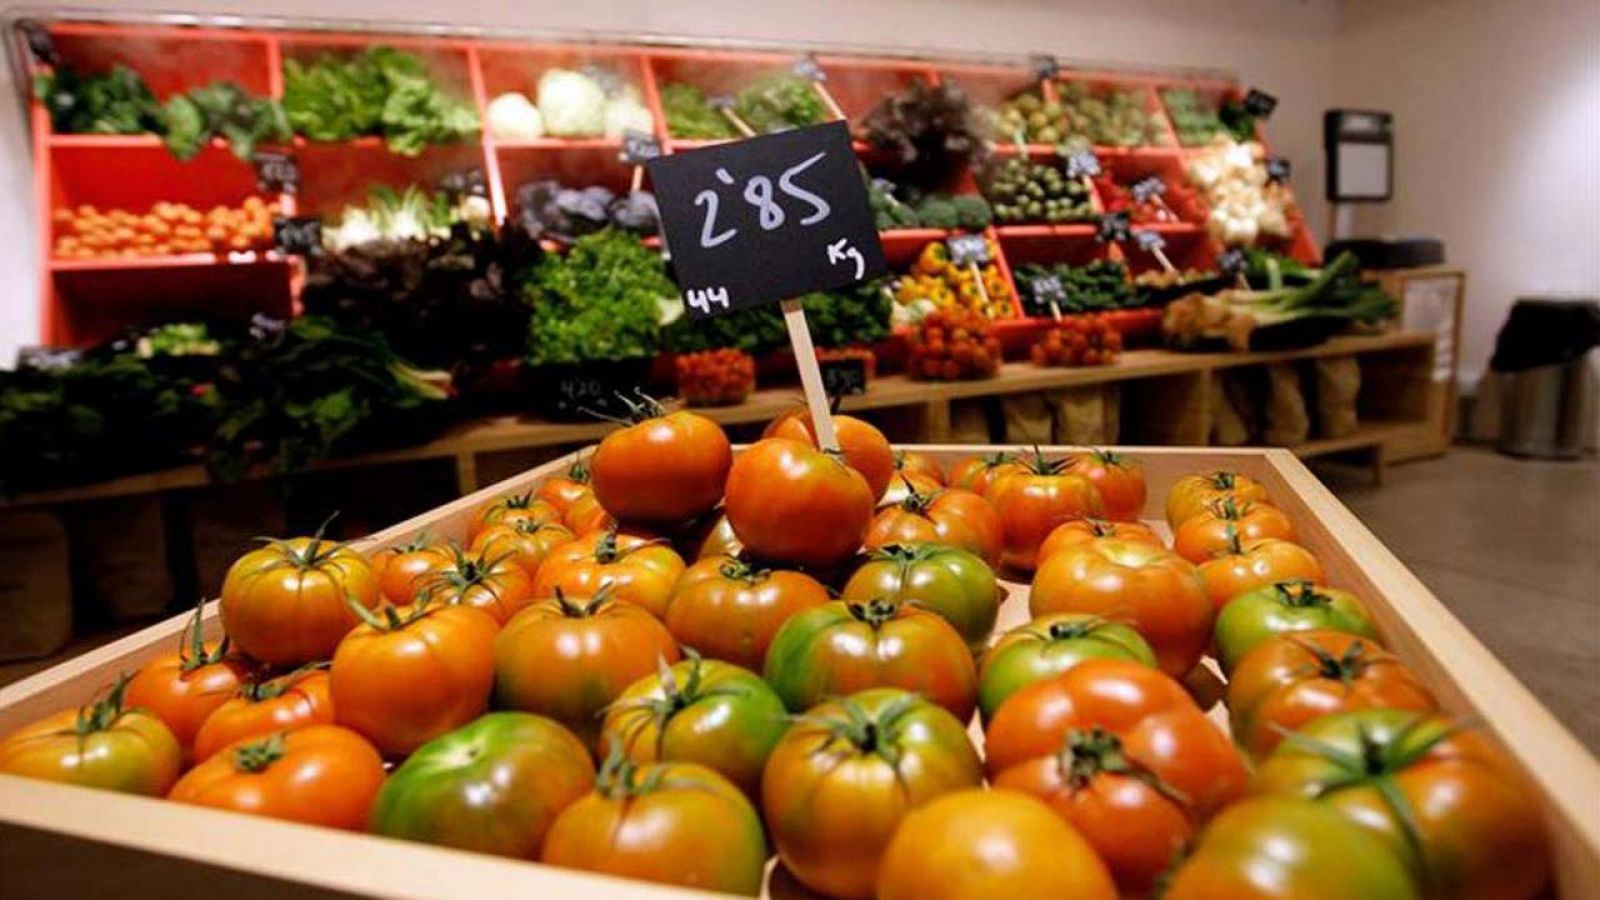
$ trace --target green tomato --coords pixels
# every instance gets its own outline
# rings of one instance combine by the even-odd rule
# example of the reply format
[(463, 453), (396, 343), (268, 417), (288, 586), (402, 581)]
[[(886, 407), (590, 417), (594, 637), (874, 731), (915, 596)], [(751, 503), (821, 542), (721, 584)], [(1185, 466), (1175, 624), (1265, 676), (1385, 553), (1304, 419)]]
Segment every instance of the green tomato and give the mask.
[(1053, 677), (1089, 659), (1122, 659), (1157, 668), (1157, 660), (1153, 650), (1139, 633), (1128, 625), (1081, 613), (1061, 613), (1043, 616), (1009, 631), (984, 655), (979, 672), (979, 708), (986, 725), (1005, 700), (1018, 691), (1036, 682)]
[(726, 777), (749, 796), (756, 797), (767, 756), (789, 726), (786, 707), (771, 686), (754, 673), (734, 664), (692, 656), (632, 684), (609, 706), (601, 730), (602, 747), (619, 746), (626, 757), (637, 764), (664, 761), (700, 763)]
[(537, 859), (547, 830), (559, 813), (591, 790), (596, 773), (587, 748), (571, 732), (551, 719), (518, 711), (487, 714), (418, 748), (388, 779), (373, 805), (369, 828), (376, 834), (523, 859)]
[(952, 625), (975, 653), (983, 649), (994, 629), (1003, 592), (992, 570), (978, 555), (962, 549), (933, 544), (889, 546), (874, 552), (846, 583), (840, 598), (848, 602), (866, 603), (877, 598), (912, 604), (935, 613)]
[(1214, 635), (1220, 662), (1225, 673), (1231, 672), (1249, 651), (1270, 637), (1285, 633), (1314, 630), (1329, 630), (1374, 639), (1378, 636), (1365, 606), (1351, 593), (1297, 579), (1277, 583), (1239, 595), (1225, 605), (1214, 626)]

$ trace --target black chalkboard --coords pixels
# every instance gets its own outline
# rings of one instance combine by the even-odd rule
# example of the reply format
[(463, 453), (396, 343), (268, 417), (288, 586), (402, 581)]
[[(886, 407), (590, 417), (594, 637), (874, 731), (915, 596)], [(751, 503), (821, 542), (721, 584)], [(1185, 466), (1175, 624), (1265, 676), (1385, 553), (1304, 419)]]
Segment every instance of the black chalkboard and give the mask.
[(659, 139), (653, 135), (632, 129), (624, 130), (622, 150), (619, 155), (619, 160), (631, 165), (642, 165), (649, 161), (662, 155), (662, 148)]
[(1101, 214), (1099, 218), (1097, 237), (1101, 242), (1124, 241), (1130, 238), (1130, 220), (1129, 213), (1125, 210)]
[(289, 255), (312, 255), (320, 251), (322, 242), (321, 225), (320, 219), (309, 216), (296, 216), (292, 217), (278, 216), (273, 219), (275, 245), (283, 253)]
[(1290, 178), (1291, 170), (1291, 163), (1287, 158), (1280, 156), (1268, 156), (1264, 164), (1268, 182), (1285, 182)]
[(1136, 202), (1148, 202), (1154, 198), (1163, 195), (1165, 191), (1165, 183), (1160, 176), (1150, 175), (1134, 183), (1131, 188), (1131, 193)]
[(1030, 64), (1036, 79), (1043, 81), (1056, 78), (1060, 70), (1059, 62), (1055, 56), (1048, 54), (1035, 54), (1030, 57)]
[(35, 60), (41, 65), (54, 66), (59, 63), (59, 55), (52, 36), (43, 24), (31, 19), (21, 19), (16, 24), (17, 29), (21, 32), (28, 47)]
[(701, 318), (816, 291), (846, 287), (885, 273), (886, 265), (846, 123), (831, 122), (660, 157), (646, 163), (655, 189), (667, 242), (672, 246), (674, 270), (690, 317)]
[(1086, 150), (1075, 150), (1066, 152), (1065, 159), (1065, 170), (1068, 177), (1074, 179), (1098, 176), (1102, 170), (1100, 164), (1093, 152)]
[(984, 265), (989, 262), (988, 244), (983, 235), (977, 234), (957, 234), (946, 238), (946, 247), (952, 263), (958, 266)]
[(1139, 248), (1152, 253), (1156, 250), (1164, 248), (1166, 242), (1160, 233), (1150, 230), (1139, 229), (1132, 232), (1134, 238)]
[(279, 193), (292, 195), (298, 192), (301, 174), (296, 157), (289, 153), (265, 150), (256, 150), (252, 157), (256, 171), (258, 190), (263, 193)]
[(1276, 97), (1253, 87), (1248, 90), (1243, 102), (1244, 109), (1251, 115), (1259, 119), (1269, 119), (1279, 102)]
[(833, 397), (862, 394), (866, 392), (868, 380), (865, 360), (858, 357), (847, 357), (843, 358), (818, 361), (826, 396)]

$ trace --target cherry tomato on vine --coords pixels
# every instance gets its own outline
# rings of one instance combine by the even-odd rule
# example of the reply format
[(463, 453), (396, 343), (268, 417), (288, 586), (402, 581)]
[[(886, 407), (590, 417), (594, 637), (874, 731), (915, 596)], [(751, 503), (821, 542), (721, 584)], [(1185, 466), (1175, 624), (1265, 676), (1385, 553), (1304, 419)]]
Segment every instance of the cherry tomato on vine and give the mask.
[(173, 787), (168, 797), (173, 801), (346, 830), (365, 830), (373, 801), (386, 778), (382, 761), (376, 749), (356, 732), (334, 725), (314, 725), (302, 729), (246, 739), (223, 748), (188, 772)]
[(590, 458), (590, 484), (601, 506), (620, 521), (669, 524), (688, 520), (713, 510), (720, 500), (732, 461), (731, 446), (719, 423), (689, 411), (666, 413), (658, 404), (648, 399), (634, 408), (633, 423), (609, 433)]
[(163, 796), (178, 778), (184, 752), (170, 730), (153, 713), (124, 705), (128, 677), (123, 675), (105, 694), (76, 709), (63, 710), (24, 726), (0, 739), (0, 773), (148, 796)]
[(753, 671), (761, 670), (772, 638), (789, 618), (801, 611), (829, 602), (828, 588), (804, 573), (766, 568), (733, 556), (708, 557), (690, 566), (676, 582), (663, 620), (677, 642), (709, 658), (723, 660)]
[(323, 539), (319, 536), (271, 541), (236, 560), (225, 575), (219, 608), (223, 625), (233, 642), (250, 657), (271, 665), (290, 666), (327, 659), (340, 640), (359, 621), (346, 602), (348, 597), (370, 609), (379, 602), (378, 583), (364, 556), (344, 544)]

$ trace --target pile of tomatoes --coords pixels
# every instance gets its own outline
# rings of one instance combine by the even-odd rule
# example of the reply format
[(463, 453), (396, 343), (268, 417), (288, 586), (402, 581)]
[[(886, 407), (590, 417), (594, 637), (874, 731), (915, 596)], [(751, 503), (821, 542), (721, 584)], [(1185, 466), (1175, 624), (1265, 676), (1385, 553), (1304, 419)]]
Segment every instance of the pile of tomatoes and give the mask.
[[(418, 539), (365, 552), (317, 537), (270, 541), (235, 561), (220, 591), (221, 638), (203, 640), (198, 613), (180, 648), (122, 679), (106, 694), (0, 739), (0, 771), (714, 891), (756, 895), (775, 850), (774, 895), (805, 889), (836, 898), (1304, 898), (1537, 897), (1550, 878), (1538, 799), (1505, 755), (1474, 728), (1443, 716), (1422, 680), (1387, 650), (1361, 599), (1335, 586), (1263, 483), (1234, 472), (1179, 478), (1165, 497), (1170, 540), (1140, 518), (1149, 503), (1143, 467), (1119, 453), (1001, 453), (962, 459), (947, 472), (934, 458), (896, 450), (867, 422), (836, 416), (839, 449), (820, 449), (807, 414), (784, 415), (737, 455), (716, 423), (694, 413), (654, 411), (614, 432), (561, 473), (444, 523), (459, 540)], [(1030, 582), (1027, 622), (996, 635), (1005, 586), (997, 573)], [(1203, 711), (1220, 693), (1232, 728), (1226, 732)]]
[(928, 313), (911, 333), (908, 372), (914, 378), (929, 380), (967, 380), (993, 377), (998, 371), (1002, 358), (1001, 346), (987, 318), (977, 314), (955, 310)]
[(1172, 181), (1164, 180), (1163, 190), (1144, 200), (1135, 197), (1133, 185), (1143, 179), (1119, 180), (1109, 173), (1103, 173), (1094, 179), (1096, 191), (1107, 214), (1126, 210), (1129, 214), (1130, 222), (1135, 225), (1187, 222), (1203, 222), (1205, 214), (1195, 190), (1183, 179)]
[(756, 368), (754, 360), (749, 354), (733, 347), (678, 355), (674, 363), (678, 393), (689, 406), (722, 406), (739, 404), (747, 399), (755, 387)]
[(273, 240), (273, 219), (279, 207), (252, 196), (236, 207), (218, 205), (204, 212), (181, 203), (157, 202), (144, 214), (121, 209), (102, 210), (90, 205), (57, 208), (52, 215), (55, 237), (53, 253), (57, 258), (95, 258), (161, 256), (194, 253), (224, 253), (266, 250)]
[(1123, 337), (1119, 330), (1104, 316), (1092, 314), (1065, 317), (1042, 333), (1030, 349), (1030, 359), (1036, 365), (1050, 367), (1070, 367), (1107, 365), (1115, 363), (1123, 347)]

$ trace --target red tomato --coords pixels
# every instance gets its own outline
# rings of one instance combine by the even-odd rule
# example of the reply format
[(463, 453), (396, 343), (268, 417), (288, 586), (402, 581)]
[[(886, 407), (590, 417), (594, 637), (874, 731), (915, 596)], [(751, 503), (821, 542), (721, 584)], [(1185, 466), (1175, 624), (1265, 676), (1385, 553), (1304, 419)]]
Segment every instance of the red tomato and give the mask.
[(574, 502), (568, 509), (565, 518), (565, 525), (575, 534), (581, 536), (597, 531), (617, 528), (619, 523), (600, 503), (597, 497), (590, 493)]
[(124, 700), (128, 679), (124, 676), (103, 696), (81, 707), (59, 711), (0, 738), (0, 773), (82, 786), (150, 796), (164, 795), (177, 778), (182, 762), (182, 749), (168, 728), (154, 715), (142, 709), (125, 708)]
[(930, 494), (920, 493), (914, 486), (907, 484), (908, 496), (898, 504), (881, 508), (870, 523), (864, 543), (869, 550), (900, 544), (936, 544), (969, 550), (991, 566), (998, 564), (1001, 542), (1001, 527), (999, 517), (992, 506), (978, 494), (958, 489), (938, 489)]
[(543, 500), (535, 498), (533, 489), (525, 492), (504, 495), (479, 508), (469, 522), (467, 534), (469, 542), (487, 528), (497, 525), (512, 525), (520, 523), (537, 524), (562, 521), (562, 512), (554, 505)]
[(1029, 470), (1016, 454), (1002, 451), (986, 457), (980, 456), (969, 457), (960, 461), (951, 469), (948, 481), (949, 486), (969, 490), (986, 497), (990, 487), (1002, 477), (1012, 474), (1026, 474)]
[(502, 625), (518, 611), (530, 603), (535, 595), (533, 581), (513, 557), (513, 550), (485, 547), (476, 552), (449, 548), (449, 560), (442, 566), (419, 579), (416, 597), (418, 603), (467, 606), (481, 609)]
[(1096, 449), (1074, 461), (1072, 471), (1088, 480), (1098, 491), (1103, 502), (1105, 517), (1114, 521), (1135, 522), (1141, 516), (1146, 500), (1146, 482), (1143, 466), (1131, 458), (1113, 451)]
[(1049, 461), (1036, 452), (1025, 473), (1008, 475), (991, 486), (987, 495), (1001, 518), (1004, 546), (1002, 558), (1005, 565), (1018, 570), (1030, 572), (1036, 567), (1039, 548), (1051, 531), (1061, 524), (1074, 519), (1104, 516), (1104, 506), (1097, 490), (1086, 478), (1071, 473), (1069, 460)]
[(574, 540), (576, 536), (563, 525), (556, 522), (537, 523), (531, 522), (518, 522), (508, 525), (494, 525), (483, 530), (472, 541), (468, 551), (484, 558), (493, 559), (504, 555), (521, 568), (530, 579), (534, 579), (541, 565), (554, 549)]
[(372, 745), (354, 731), (332, 725), (317, 725), (290, 732), (275, 732), (264, 737), (241, 740), (222, 749), (184, 775), (173, 787), (168, 799), (179, 802), (346, 830), (365, 830), (370, 808), (385, 778), (382, 759)]
[(180, 636), (180, 649), (148, 662), (128, 683), (125, 698), (128, 708), (144, 708), (163, 722), (178, 742), (186, 759), (192, 757), (195, 736), (204, 720), (234, 694), (249, 673), (249, 665), (245, 659), (229, 652), (229, 643), (225, 635), (219, 644), (206, 644), (202, 637), (203, 603)]
[(553, 597), (558, 589), (570, 596), (589, 596), (608, 587), (611, 596), (621, 602), (633, 603), (659, 619), (663, 617), (674, 586), (685, 569), (684, 562), (666, 542), (608, 530), (591, 533), (552, 550), (541, 567), (533, 588), (534, 595), (543, 598)]
[(708, 516), (676, 535), (675, 543), (684, 559), (696, 561), (725, 556), (737, 557), (742, 554), (743, 548), (724, 514), (719, 510), (714, 515)]
[(875, 495), (859, 472), (834, 457), (798, 441), (768, 438), (748, 447), (735, 461), (727, 482), (726, 513), (733, 530), (746, 549), (760, 558), (824, 568), (843, 562), (859, 549), (872, 516)]
[(1241, 543), (1267, 538), (1273, 538), (1291, 542), (1298, 541), (1297, 531), (1287, 515), (1275, 507), (1259, 502), (1238, 503), (1230, 497), (1210, 503), (1203, 512), (1192, 516), (1176, 528), (1173, 549), (1181, 556), (1198, 565), (1218, 555), (1227, 553), (1235, 536)]
[(271, 665), (290, 666), (327, 659), (345, 634), (360, 621), (349, 605), (354, 602), (371, 609), (380, 598), (376, 579), (364, 556), (345, 545), (315, 537), (272, 541), (236, 560), (227, 572), (221, 592), (220, 613), (225, 630), (236, 645), (249, 656)]
[(1168, 551), (1145, 544), (1102, 538), (1072, 547), (1050, 556), (1035, 575), (1028, 602), (1032, 616), (1066, 612), (1091, 614), (1132, 625), (1155, 651), (1161, 670), (1174, 677), (1182, 677), (1195, 667), (1210, 640), (1214, 612), (1205, 594), (1205, 586), (1194, 566)]
[[(883, 495), (895, 471), (895, 458), (893, 449), (881, 431), (863, 420), (848, 415), (833, 415), (833, 420), (837, 437), (846, 463), (863, 476), (875, 501)], [(815, 447), (817, 440), (809, 411), (799, 410), (781, 417), (770, 423), (763, 432), (762, 438), (788, 438)]]
[(589, 468), (581, 457), (575, 457), (563, 474), (549, 477), (539, 484), (536, 490), (536, 497), (553, 506), (565, 517), (573, 505), (583, 498), (592, 496)]
[(1248, 502), (1271, 503), (1264, 485), (1247, 476), (1229, 471), (1218, 470), (1209, 473), (1186, 476), (1178, 480), (1169, 492), (1166, 507), (1166, 515), (1169, 526), (1175, 530), (1192, 516), (1203, 513), (1211, 503), (1229, 498), (1240, 504)]
[(710, 512), (719, 503), (732, 461), (731, 445), (719, 424), (701, 415), (685, 411), (661, 414), (659, 406), (650, 403), (652, 416), (608, 434), (593, 454), (589, 467), (594, 494), (607, 511), (623, 522), (676, 523)]
[(1040, 565), (1061, 550), (1100, 538), (1110, 538), (1164, 548), (1164, 543), (1154, 530), (1142, 522), (1115, 522), (1093, 518), (1085, 518), (1068, 521), (1052, 529), (1040, 546), (1037, 558)]
[(405, 605), (413, 602), (425, 576), (449, 565), (452, 555), (448, 546), (423, 535), (412, 541), (384, 548), (372, 554), (369, 562), (377, 579), (381, 598), (392, 604)]
[(901, 504), (910, 498), (912, 491), (929, 496), (945, 487), (927, 475), (916, 472), (902, 472), (896, 474), (883, 494), (878, 501), (878, 509)]
[(248, 682), (206, 718), (195, 737), (193, 759), (203, 761), (229, 744), (248, 738), (257, 738), (279, 731), (291, 730), (315, 724), (333, 724), (335, 719), (327, 672), (311, 669), (304, 669), (264, 681)]
[(1300, 580), (1321, 582), (1323, 574), (1319, 561), (1305, 548), (1287, 541), (1269, 538), (1241, 542), (1235, 534), (1224, 551), (1199, 565), (1199, 572), (1205, 583), (1207, 593), (1218, 612), (1232, 599), (1245, 593), (1283, 581)]
[(938, 461), (932, 457), (915, 451), (895, 449), (894, 453), (895, 475), (918, 474), (942, 485), (946, 483), (946, 476)]
[(677, 642), (710, 658), (728, 661), (752, 671), (761, 671), (772, 637), (792, 615), (828, 602), (828, 589), (808, 575), (797, 572), (763, 568), (730, 556), (705, 558), (690, 566), (676, 582), (663, 620)]

